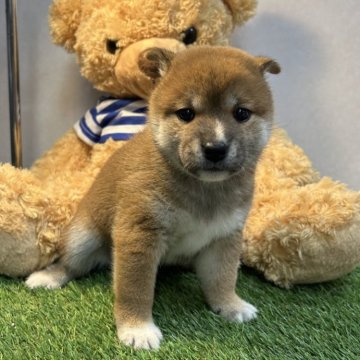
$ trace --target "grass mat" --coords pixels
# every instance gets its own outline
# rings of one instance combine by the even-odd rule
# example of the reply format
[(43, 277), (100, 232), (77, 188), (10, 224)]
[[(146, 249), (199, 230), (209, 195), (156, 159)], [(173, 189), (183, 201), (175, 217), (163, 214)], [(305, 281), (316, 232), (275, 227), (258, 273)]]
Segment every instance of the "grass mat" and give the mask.
[(137, 351), (118, 345), (112, 313), (112, 294), (110, 273), (96, 273), (86, 278), (71, 282), (66, 288), (50, 292), (42, 289), (31, 291), (26, 289), (22, 281), (0, 277), (0, 359), (8, 360), (89, 359), (162, 359), (166, 360), (217, 359), (241, 360), (276, 359), (304, 360), (309, 359), (337, 359), (352, 360), (360, 359), (360, 269), (339, 280), (321, 285), (299, 286), (289, 290), (280, 289), (263, 280), (251, 270), (243, 269), (240, 273), (238, 283), (238, 293), (260, 310), (257, 320), (244, 324), (230, 324), (211, 312), (206, 308), (195, 274), (169, 268), (161, 270), (158, 279), (154, 309), (154, 319), (163, 332), (164, 340), (160, 349), (155, 352)]

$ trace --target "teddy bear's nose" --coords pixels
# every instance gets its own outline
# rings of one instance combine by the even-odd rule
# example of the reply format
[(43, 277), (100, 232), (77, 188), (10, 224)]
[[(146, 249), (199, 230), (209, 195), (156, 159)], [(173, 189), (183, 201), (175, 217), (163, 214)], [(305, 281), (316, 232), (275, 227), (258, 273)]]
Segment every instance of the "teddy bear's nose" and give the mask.
[(228, 151), (228, 146), (225, 142), (221, 141), (222, 142), (208, 142), (204, 145), (202, 147), (204, 156), (206, 160), (216, 163), (221, 161), (225, 159), (227, 155)]

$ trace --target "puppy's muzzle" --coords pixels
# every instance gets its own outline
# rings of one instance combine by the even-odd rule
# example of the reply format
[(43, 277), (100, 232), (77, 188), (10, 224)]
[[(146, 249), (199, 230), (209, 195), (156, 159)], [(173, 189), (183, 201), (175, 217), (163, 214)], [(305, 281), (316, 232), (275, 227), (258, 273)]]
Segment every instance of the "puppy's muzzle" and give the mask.
[(224, 160), (226, 157), (228, 153), (229, 147), (225, 142), (208, 142), (204, 145), (202, 145), (202, 149), (204, 157), (206, 160), (212, 163), (218, 163)]

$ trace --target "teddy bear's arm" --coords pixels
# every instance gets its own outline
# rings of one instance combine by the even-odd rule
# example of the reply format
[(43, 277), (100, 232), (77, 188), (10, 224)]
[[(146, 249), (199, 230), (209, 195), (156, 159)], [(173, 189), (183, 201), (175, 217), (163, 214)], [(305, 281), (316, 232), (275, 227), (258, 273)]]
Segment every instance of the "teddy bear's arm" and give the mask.
[(70, 130), (61, 138), (56, 142), (54, 146), (35, 162), (31, 170), (34, 175), (42, 181), (46, 181), (50, 178), (55, 176), (59, 173), (78, 171), (84, 168), (88, 165), (92, 148), (80, 140), (73, 130)]
[[(270, 185), (273, 187), (284, 187), (280, 180), (291, 180), (292, 184), (295, 185), (301, 186), (319, 181), (320, 177), (319, 173), (312, 167), (312, 163), (301, 148), (293, 143), (285, 131), (280, 128), (276, 128), (273, 132), (272, 136), (263, 154), (257, 169), (257, 178), (267, 177), (269, 179), (273, 179), (276, 181)], [(269, 172), (271, 172), (272, 176), (269, 176)]]
[(4, 274), (8, 276), (23, 276), (27, 275), (35, 269), (50, 261), (54, 247), (49, 242), (42, 254), (41, 248), (38, 246), (37, 231), (38, 225), (44, 219), (43, 215), (51, 202), (48, 196), (43, 190), (39, 180), (33, 174), (30, 170), (16, 168), (8, 164), (0, 164), (0, 274)]

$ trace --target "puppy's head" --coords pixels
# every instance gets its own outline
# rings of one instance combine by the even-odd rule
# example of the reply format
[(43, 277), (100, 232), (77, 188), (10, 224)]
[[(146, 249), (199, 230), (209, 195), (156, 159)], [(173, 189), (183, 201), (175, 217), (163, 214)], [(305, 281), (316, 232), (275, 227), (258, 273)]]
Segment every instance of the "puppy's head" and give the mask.
[(222, 181), (242, 171), (253, 169), (270, 135), (272, 124), (273, 108), (271, 92), (264, 76), (265, 72), (276, 74), (280, 72), (279, 64), (269, 58), (255, 57), (237, 49), (221, 47), (195, 47), (176, 55), (168, 51), (157, 48), (146, 50), (139, 58), (139, 68), (158, 85), (150, 98), (149, 111), (149, 120), (151, 124), (155, 141), (166, 158), (187, 173), (203, 181)]

